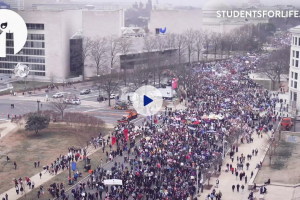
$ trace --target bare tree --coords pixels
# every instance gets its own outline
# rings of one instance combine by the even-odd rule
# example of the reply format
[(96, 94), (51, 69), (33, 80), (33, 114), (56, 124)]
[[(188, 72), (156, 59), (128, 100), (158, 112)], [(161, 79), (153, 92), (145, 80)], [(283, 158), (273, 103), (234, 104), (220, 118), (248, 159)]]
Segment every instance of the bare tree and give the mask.
[(99, 78), (97, 81), (97, 86), (101, 89), (107, 93), (109, 102), (109, 106), (111, 106), (110, 96), (115, 92), (117, 92), (119, 88), (119, 76), (114, 74), (107, 74), (109, 75), (102, 76), (100, 80)]
[(197, 61), (200, 62), (200, 56), (203, 49), (204, 41), (204, 34), (202, 30), (196, 30), (195, 33), (195, 48), (197, 55)]
[(107, 61), (107, 51), (108, 47), (107, 46), (107, 42), (106, 38), (96, 38), (96, 39), (92, 41), (91, 47), (91, 51), (90, 56), (93, 63), (92, 67), (95, 67), (97, 72), (96, 71), (98, 77), (99, 73), (101, 68)]
[(186, 38), (184, 35), (180, 34), (176, 34), (175, 41), (175, 48), (177, 49), (178, 63), (179, 64), (181, 64), (183, 61), (183, 57), (185, 56), (186, 50), (187, 49), (186, 46), (187, 43)]
[(275, 83), (277, 80), (280, 84), (280, 78), (281, 74), (287, 73), (289, 69), (289, 62), (290, 52), (289, 47), (285, 47), (274, 52), (263, 60), (261, 60), (258, 66), (258, 71), (262, 74), (268, 77), (272, 82), (272, 89), (275, 89)]
[(268, 149), (263, 149), (266, 150), (266, 155), (269, 159), (269, 163), (270, 167), (272, 165), (272, 161), (275, 156), (276, 156), (277, 152), (278, 151), (276, 151), (279, 146), (279, 139), (277, 138), (277, 134), (275, 137), (275, 134), (270, 137), (268, 134), (268, 136), (265, 140), (264, 143), (263, 148), (267, 148), (268, 146)]
[(139, 68), (134, 70), (129, 76), (131, 81), (132, 81), (132, 89), (135, 90), (142, 86), (143, 84), (147, 84), (148, 82), (149, 69), (150, 70), (145, 64), (140, 66), (139, 67)]
[(55, 100), (53, 99), (50, 103), (51, 108), (56, 111), (60, 113), (61, 115), (61, 117), (62, 121), (64, 116), (64, 112), (67, 108), (68, 106), (69, 105), (62, 100), (64, 99), (59, 98), (61, 99), (57, 99)]
[(156, 54), (158, 58), (157, 58), (156, 62), (153, 63), (157, 65), (154, 68), (155, 73), (153, 74), (157, 74), (158, 80), (158, 84), (160, 87), (162, 76), (162, 70), (163, 72), (162, 66), (165, 66), (166, 61), (165, 52), (167, 49), (167, 44), (165, 38), (161, 37), (158, 37), (157, 40), (157, 44), (158, 52)]
[(85, 80), (85, 62), (87, 58), (90, 54), (92, 43), (91, 39), (88, 37), (84, 37), (82, 38), (82, 42), (81, 57), (83, 66), (82, 67), (82, 72), (83, 80)]
[(195, 49), (195, 44), (196, 34), (194, 30), (192, 29), (190, 29), (186, 31), (184, 35), (185, 35), (186, 39), (186, 46), (188, 59), (188, 63), (191, 64), (193, 53), (194, 55)]
[[(133, 41), (129, 38), (122, 37), (119, 42), (120, 48), (120, 52), (123, 54), (121, 55), (126, 55), (131, 52), (133, 51)], [(126, 71), (126, 66), (124, 69), (124, 74), (123, 78), (124, 76), (125, 88), (126, 86), (127, 79), (126, 81), (127, 76)]]
[(108, 40), (108, 53), (110, 68), (110, 70), (111, 74), (114, 68), (114, 66), (117, 61), (117, 54), (120, 53), (120, 48), (119, 44), (120, 38), (116, 36), (109, 36), (107, 40)]
[(212, 35), (211, 31), (207, 30), (203, 32), (204, 36), (203, 34), (204, 38), (204, 44), (206, 51), (206, 59), (208, 59), (209, 49), (210, 44), (212, 43), (212, 39), (211, 35)]
[[(143, 43), (143, 50), (146, 52), (147, 66), (149, 69), (154, 67), (154, 61), (156, 60), (155, 53), (157, 50), (158, 41), (156, 37), (145, 37)], [(154, 85), (155, 87), (155, 70), (153, 74)], [(153, 72), (151, 69), (151, 72), (149, 71), (150, 73), (152, 72)]]
[(220, 45), (221, 38), (221, 34), (219, 33), (215, 33), (215, 32), (211, 35), (212, 41), (212, 45), (214, 53), (214, 57), (216, 60), (217, 53), (219, 49)]
[(175, 49), (176, 47), (176, 34), (172, 33), (170, 33), (166, 35), (165, 38), (165, 45), (167, 49)]

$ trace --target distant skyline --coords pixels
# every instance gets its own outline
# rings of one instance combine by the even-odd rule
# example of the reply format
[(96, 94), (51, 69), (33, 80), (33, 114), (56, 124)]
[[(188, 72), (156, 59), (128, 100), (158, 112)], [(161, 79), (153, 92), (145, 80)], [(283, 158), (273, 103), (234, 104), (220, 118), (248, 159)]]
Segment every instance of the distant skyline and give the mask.
[[(172, 4), (178, 6), (189, 6), (200, 7), (204, 4), (210, 0), (158, 0), (159, 3), (167, 3)], [(284, 0), (286, 1), (278, 0), (261, 0), (261, 3), (267, 5), (291, 5), (298, 6), (300, 5), (300, 1), (296, 0)], [(96, 2), (137, 2), (139, 3), (140, 1), (144, 3), (148, 2), (148, 0), (75, 0), (77, 1)], [(231, 4), (234, 4), (241, 1), (241, 0), (224, 0), (225, 1)], [(156, 3), (157, 0), (152, 0), (153, 3)], [(248, 1), (246, 0), (242, 0), (243, 1)]]

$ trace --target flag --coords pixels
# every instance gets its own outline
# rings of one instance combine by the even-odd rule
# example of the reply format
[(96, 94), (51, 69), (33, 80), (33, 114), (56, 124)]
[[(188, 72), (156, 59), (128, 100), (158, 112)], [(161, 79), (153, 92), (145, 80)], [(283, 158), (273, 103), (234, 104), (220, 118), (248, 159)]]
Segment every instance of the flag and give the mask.
[(172, 89), (176, 89), (177, 87), (177, 83), (178, 79), (177, 78), (173, 78), (172, 81)]
[(112, 137), (112, 144), (113, 146), (116, 142), (116, 137)]
[(126, 140), (127, 142), (128, 140), (128, 129), (124, 129), (124, 133)]
[(154, 123), (156, 124), (158, 121), (155, 115), (154, 117)]

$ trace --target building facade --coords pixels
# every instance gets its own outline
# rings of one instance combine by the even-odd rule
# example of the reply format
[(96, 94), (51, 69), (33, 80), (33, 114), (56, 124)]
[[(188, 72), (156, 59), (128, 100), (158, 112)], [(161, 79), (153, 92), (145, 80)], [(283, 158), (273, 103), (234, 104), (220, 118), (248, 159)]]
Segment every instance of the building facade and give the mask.
[[(75, 54), (78, 54), (78, 50), (74, 52), (74, 45), (71, 49), (71, 45), (76, 41), (71, 39), (78, 30), (81, 30), (84, 37), (90, 37), (92, 40), (98, 37), (104, 37), (112, 35), (121, 36), (121, 29), (124, 25), (124, 17), (123, 10), (108, 11), (65, 10), (60, 11), (56, 10), (41, 11), (37, 10), (17, 11), (27, 24), (28, 34), (27, 42), (21, 51), (17, 53), (13, 52), (13, 34), (7, 34), (7, 56), (0, 59), (0, 73), (5, 74), (12, 74), (15, 66), (19, 63), (29, 66), (31, 70), (28, 79), (43, 80), (49, 80), (55, 78), (59, 81), (65, 79), (71, 75), (76, 75), (70, 62), (76, 58)], [(89, 72), (91, 68), (87, 68), (87, 76), (93, 76), (95, 73)], [(86, 60), (88, 64), (90, 61)]]
[(10, 9), (17, 10), (24, 10), (24, 0), (0, 0), (3, 2), (9, 5), (10, 7)]
[(297, 109), (299, 113), (300, 109), (300, 76), (300, 48), (300, 26), (297, 26), (289, 30), (292, 34), (292, 40), (290, 58), (290, 63), (289, 84), (289, 102), (293, 110)]
[(81, 29), (81, 11), (19, 11), (20, 16), (23, 18), (27, 25), (28, 33), (27, 41), (24, 47), (21, 51), (14, 55), (13, 48), (13, 35), (8, 34), (7, 41), (7, 56), (0, 59), (0, 73), (8, 74), (12, 73), (15, 66), (19, 63), (25, 64), (31, 68), (30, 76), (27, 78), (44, 79), (52, 77), (63, 78), (68, 76), (70, 71), (69, 66), (70, 51), (69, 44), (69, 40), (76, 30)]
[(202, 27), (202, 11), (203, 10), (200, 9), (196, 10), (153, 10), (151, 11), (149, 24), (148, 23), (149, 32), (153, 34), (161, 34), (157, 30), (166, 28), (166, 33), (176, 33), (180, 34), (189, 29), (200, 30)]

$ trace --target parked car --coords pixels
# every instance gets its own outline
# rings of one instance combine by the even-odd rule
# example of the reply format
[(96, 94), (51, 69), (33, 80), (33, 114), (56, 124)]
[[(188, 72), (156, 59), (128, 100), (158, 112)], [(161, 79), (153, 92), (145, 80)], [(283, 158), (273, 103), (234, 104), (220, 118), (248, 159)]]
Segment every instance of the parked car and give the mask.
[(110, 97), (110, 99), (115, 99), (116, 97), (116, 95), (115, 94), (111, 94)]
[(62, 98), (64, 96), (63, 93), (57, 93), (52, 96), (54, 98)]
[(88, 94), (92, 91), (89, 89), (84, 89), (86, 90), (82, 90), (80, 93), (80, 95)]
[(78, 105), (82, 104), (81, 103), (80, 99), (72, 99), (71, 102), (71, 104)]
[(62, 102), (69, 104), (78, 105), (82, 104), (81, 103), (80, 99), (66, 99)]

